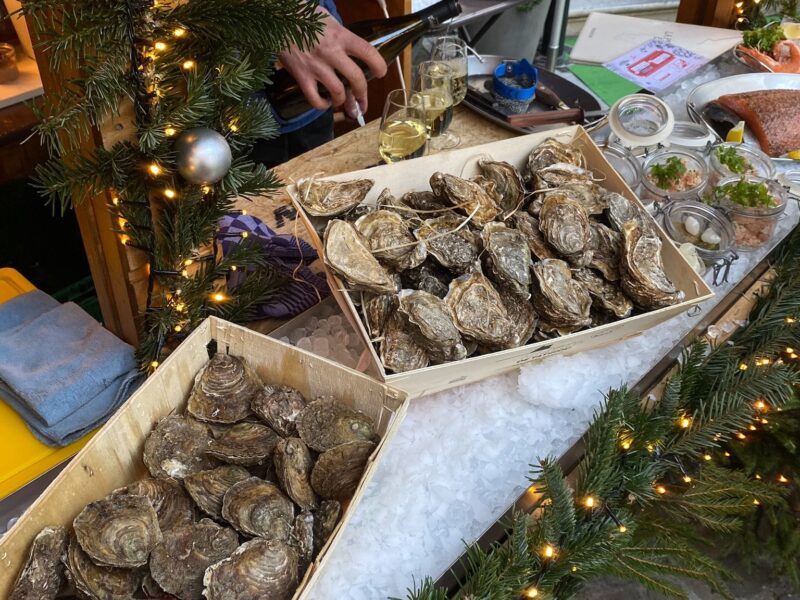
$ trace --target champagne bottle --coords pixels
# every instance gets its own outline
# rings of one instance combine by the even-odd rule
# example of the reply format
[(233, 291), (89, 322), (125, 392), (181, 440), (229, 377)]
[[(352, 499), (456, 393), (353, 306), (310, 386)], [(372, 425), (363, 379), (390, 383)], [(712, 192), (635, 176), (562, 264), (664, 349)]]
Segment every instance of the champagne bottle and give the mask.
[[(421, 11), (408, 15), (385, 19), (368, 20), (351, 24), (348, 28), (354, 33), (372, 44), (380, 53), (388, 64), (400, 55), (404, 48), (418, 39), (427, 31), (444, 21), (460, 14), (461, 8), (457, 0), (442, 0)], [(267, 88), (267, 95), (274, 110), (282, 120), (290, 120), (312, 109), (299, 86), (286, 69), (279, 69), (272, 78), (273, 83)], [(365, 65), (361, 65), (368, 80), (374, 77)], [(327, 96), (326, 90), (320, 86), (320, 93), (323, 97)]]

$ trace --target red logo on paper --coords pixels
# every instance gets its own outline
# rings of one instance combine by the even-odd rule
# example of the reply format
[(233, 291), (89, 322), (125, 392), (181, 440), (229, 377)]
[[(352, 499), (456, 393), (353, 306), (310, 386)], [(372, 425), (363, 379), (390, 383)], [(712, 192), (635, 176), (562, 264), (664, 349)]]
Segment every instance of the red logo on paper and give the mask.
[(647, 77), (655, 73), (672, 62), (676, 58), (674, 54), (664, 50), (655, 50), (647, 56), (628, 66), (627, 70), (636, 76), (641, 77)]

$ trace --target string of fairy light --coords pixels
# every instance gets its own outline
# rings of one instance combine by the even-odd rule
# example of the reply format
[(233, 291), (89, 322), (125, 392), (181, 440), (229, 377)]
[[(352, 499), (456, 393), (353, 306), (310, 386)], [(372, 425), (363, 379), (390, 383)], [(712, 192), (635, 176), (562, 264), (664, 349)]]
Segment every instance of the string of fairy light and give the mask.
[[(156, 160), (146, 158), (143, 167), (145, 180), (150, 183), (153, 191), (148, 193), (150, 202), (128, 199), (112, 189), (110, 209), (116, 218), (118, 239), (122, 245), (145, 251), (150, 256), (146, 268), (148, 287), (146, 309), (151, 309), (157, 276), (159, 287), (164, 291), (162, 299), (175, 315), (171, 320), (171, 329), (177, 335), (192, 328), (189, 318), (190, 311), (179, 282), (180, 278), (188, 279), (192, 277), (192, 266), (205, 261), (216, 261), (216, 240), (211, 241), (213, 253), (208, 255), (196, 254), (179, 258), (179, 263), (171, 270), (154, 270), (153, 265), (153, 250), (136, 245), (133, 238), (137, 229), (152, 231), (151, 227), (131, 222), (123, 213), (127, 204), (148, 206), (152, 212), (152, 202), (161, 199), (165, 201), (180, 201), (180, 194), (174, 183), (174, 176), (165, 165)], [(184, 26), (175, 26), (170, 33), (172, 40), (159, 39), (132, 53), (131, 70), (136, 80), (144, 83), (145, 96), (150, 103), (157, 104), (164, 94), (159, 85), (161, 78), (157, 68), (158, 62), (170, 48), (170, 44), (176, 44), (189, 38), (191, 32)], [(183, 71), (190, 72), (198, 68), (197, 59), (186, 57), (176, 61)], [(218, 304), (230, 300), (229, 295), (217, 288), (208, 295), (208, 301)], [(176, 125), (164, 124), (163, 133), (166, 138), (174, 139), (181, 133)], [(212, 185), (202, 185), (198, 188), (204, 197), (211, 197), (214, 191)], [(232, 119), (227, 128), (229, 133), (234, 134), (239, 130), (237, 122)], [(148, 363), (152, 371), (159, 366), (159, 362), (157, 358)], [(153, 1), (149, 8), (154, 10), (159, 8), (159, 2)], [(159, 339), (158, 356), (165, 340)], [(237, 271), (237, 265), (229, 265), (229, 271)], [(240, 232), (239, 237), (248, 238), (248, 232)], [(247, 210), (240, 210), (239, 214), (247, 214)]]
[[(586, 490), (583, 496), (575, 500), (577, 507), (592, 514), (596, 513), (612, 520), (621, 535), (629, 530), (603, 499)], [(759, 428), (767, 426), (770, 422), (766, 415), (772, 410), (782, 412), (782, 407), (773, 407), (763, 399), (758, 399), (752, 403), (753, 418), (748, 428), (748, 432), (757, 432)], [(766, 357), (755, 357), (752, 362), (752, 367), (761, 368), (776, 364), (800, 361), (800, 356), (793, 347), (785, 347), (776, 360)], [(559, 551), (555, 543), (547, 541), (537, 551), (545, 562), (559, 558)], [(667, 481), (653, 481), (652, 488), (658, 496), (665, 497), (672, 493), (682, 491)], [(633, 432), (624, 429), (619, 433), (620, 449), (624, 452), (630, 451), (637, 442)], [(714, 442), (747, 443), (750, 439), (744, 431), (734, 432), (731, 440), (723, 440), (722, 434), (715, 434)], [(675, 424), (676, 429), (688, 431), (694, 424), (692, 416), (687, 414), (681, 414)], [(523, 590), (521, 594), (522, 598), (536, 598), (541, 600), (542, 593), (535, 584)], [(693, 479), (684, 469), (682, 464), (678, 463), (681, 474), (680, 481), (687, 486), (684, 490), (692, 487)], [(773, 483), (785, 486), (792, 483), (791, 479), (782, 473), (777, 473), (773, 479)], [(642, 445), (651, 455), (656, 451), (656, 445), (646, 440)], [(712, 462), (715, 456), (707, 452), (702, 455), (702, 462)], [(791, 325), (798, 323), (796, 317), (785, 317), (786, 324)], [(751, 365), (742, 361), (737, 368), (743, 371), (749, 369)], [(538, 494), (537, 486), (533, 485), (527, 491), (534, 496)], [(753, 478), (758, 481), (764, 481), (764, 477), (759, 473), (754, 473)], [(731, 458), (731, 453), (727, 450), (722, 450), (722, 457)], [(761, 504), (760, 499), (753, 497), (752, 504), (757, 507)], [(578, 572), (578, 565), (571, 565), (571, 572)]]

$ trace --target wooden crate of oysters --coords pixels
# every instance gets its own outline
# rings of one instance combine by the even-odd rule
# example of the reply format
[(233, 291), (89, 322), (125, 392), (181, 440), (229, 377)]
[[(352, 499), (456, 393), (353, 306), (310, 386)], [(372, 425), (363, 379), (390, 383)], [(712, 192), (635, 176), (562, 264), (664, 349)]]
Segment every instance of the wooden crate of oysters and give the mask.
[(244, 328), (213, 318), (207, 320), (170, 356), (64, 470), (0, 542), (0, 597), (12, 600), (50, 600), (59, 597), (105, 600), (144, 598), (195, 600), (285, 600), (305, 597), (359, 499), (383, 451), (406, 412), (405, 395), (359, 373)]
[(639, 333), (712, 296), (711, 290), (687, 263), (582, 128), (573, 126), (326, 178), (309, 176), (288, 189), (323, 257), (336, 300), (360, 332), (384, 381), (416, 397), (478, 380), (554, 354), (571, 354), (612, 343)]

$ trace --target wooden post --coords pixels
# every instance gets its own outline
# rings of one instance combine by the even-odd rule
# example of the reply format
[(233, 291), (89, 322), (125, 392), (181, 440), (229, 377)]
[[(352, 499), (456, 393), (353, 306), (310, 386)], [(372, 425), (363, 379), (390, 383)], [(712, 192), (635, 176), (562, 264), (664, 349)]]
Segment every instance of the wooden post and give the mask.
[(728, 28), (734, 23), (736, 14), (735, 7), (736, 0), (681, 0), (678, 10), (677, 18), (677, 22), (715, 27)]

